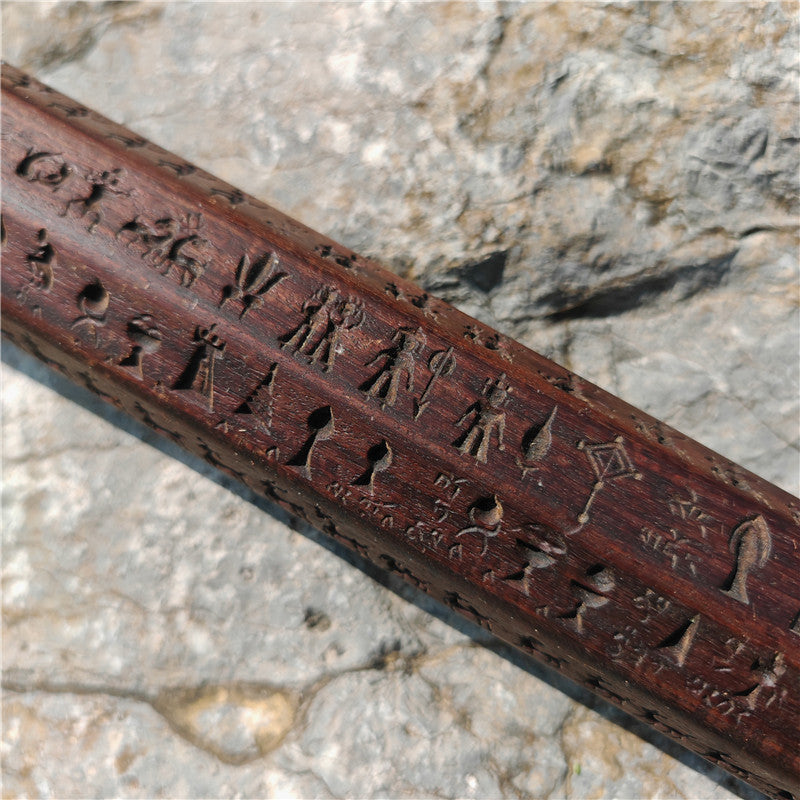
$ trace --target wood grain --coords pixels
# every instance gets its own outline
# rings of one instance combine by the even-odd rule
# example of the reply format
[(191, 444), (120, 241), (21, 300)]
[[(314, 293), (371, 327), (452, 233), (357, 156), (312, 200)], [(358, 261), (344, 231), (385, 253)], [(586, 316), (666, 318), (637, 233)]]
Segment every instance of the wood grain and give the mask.
[(346, 545), (693, 750), (777, 798), (800, 794), (800, 501), (630, 406), (381, 268), (8, 66), (3, 67), (2, 327), (10, 340)]

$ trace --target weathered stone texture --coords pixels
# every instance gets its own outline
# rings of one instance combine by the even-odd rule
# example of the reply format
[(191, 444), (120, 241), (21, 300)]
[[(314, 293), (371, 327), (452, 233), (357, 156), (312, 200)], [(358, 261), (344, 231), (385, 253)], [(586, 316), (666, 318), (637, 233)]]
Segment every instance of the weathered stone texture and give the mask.
[[(3, 3), (4, 58), (325, 233), (421, 282), (424, 286), (793, 492), (797, 492), (800, 398), (798, 343), (798, 6), (791, 3), (522, 4)], [(155, 437), (6, 347), (3, 387), (4, 794), (22, 797), (703, 797), (758, 796), (541, 669), (483, 647), (484, 635), (389, 580), (394, 594), (342, 558), (340, 550), (248, 494)]]

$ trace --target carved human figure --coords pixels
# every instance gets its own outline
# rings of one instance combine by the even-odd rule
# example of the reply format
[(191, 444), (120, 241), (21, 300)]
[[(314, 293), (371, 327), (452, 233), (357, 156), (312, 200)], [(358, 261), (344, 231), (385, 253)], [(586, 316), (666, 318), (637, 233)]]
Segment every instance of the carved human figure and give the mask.
[(392, 346), (380, 351), (366, 366), (374, 366), (383, 360), (382, 368), (359, 388), (368, 396), (378, 399), (382, 408), (395, 405), (401, 386), (405, 381), (405, 390), (410, 393), (414, 391), (414, 382), (415, 360), (424, 344), (424, 335), (420, 328), (415, 331), (401, 330), (394, 337)]
[(329, 372), (333, 367), (336, 355), (341, 349), (341, 340), (343, 333), (359, 326), (364, 318), (363, 306), (360, 302), (350, 297), (337, 303), (330, 314), (326, 333), (320, 345), (311, 352), (309, 359), (310, 364), (321, 362), (325, 372)]
[(321, 363), (325, 372), (332, 370), (343, 331), (357, 327), (363, 320), (363, 309), (360, 303), (350, 298), (343, 298), (336, 289), (328, 287), (322, 287), (303, 305), (304, 319), (294, 330), (281, 337), (282, 348), (291, 348), (293, 352), (306, 356), (309, 364)]
[(328, 327), (330, 308), (340, 297), (337, 291), (329, 287), (322, 287), (316, 291), (312, 297), (305, 301), (302, 308), (306, 318), (293, 330), (281, 337), (282, 349), (290, 348), (296, 353), (303, 353), (307, 355), (317, 347), (322, 340)]
[(484, 391), (485, 399), (481, 398), (470, 406), (456, 423), (459, 427), (472, 415), (472, 422), (467, 431), (453, 443), (464, 454), (470, 454), (482, 463), (486, 463), (492, 436), (496, 431), (498, 450), (504, 450), (503, 438), (505, 427), (505, 413), (502, 409), (508, 399), (509, 389), (505, 382), (505, 373), (498, 380), (485, 386)]
[(209, 410), (213, 410), (215, 362), (217, 358), (222, 358), (226, 345), (215, 332), (216, 324), (212, 324), (209, 328), (196, 327), (194, 338), (197, 346), (186, 367), (172, 388), (178, 390), (192, 390), (204, 396), (208, 404)]

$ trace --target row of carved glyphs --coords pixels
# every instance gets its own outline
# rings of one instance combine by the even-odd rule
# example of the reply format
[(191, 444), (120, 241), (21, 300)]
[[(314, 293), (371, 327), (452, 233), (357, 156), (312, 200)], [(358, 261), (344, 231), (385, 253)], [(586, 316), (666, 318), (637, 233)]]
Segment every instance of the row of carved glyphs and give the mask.
[[(452, 347), (431, 352), (427, 360), (428, 377), (418, 396), (413, 396), (418, 380), (418, 360), (428, 343), (422, 328), (398, 330), (393, 340), (364, 365), (372, 369), (358, 389), (383, 408), (396, 406), (406, 394), (415, 420), (427, 410), (436, 387), (455, 373), (458, 360)], [(184, 219), (135, 217), (112, 231), (117, 239), (167, 276), (173, 271), (186, 289), (203, 276), (210, 261), (211, 243), (201, 235), (202, 218), (195, 214)], [(304, 302), (298, 324), (278, 337), (281, 347), (328, 372), (333, 368), (344, 337), (364, 321), (364, 310), (359, 301), (325, 285)], [(480, 397), (465, 409), (454, 424), (464, 429), (451, 443), (463, 454), (487, 464), (492, 449), (505, 450), (506, 405), (512, 390), (504, 375), (486, 381)], [(242, 317), (262, 306), (269, 291), (288, 277), (274, 253), (242, 254), (230, 283), (222, 289), (219, 307), (234, 306)], [(771, 535), (762, 516), (740, 521), (729, 538), (734, 567), (721, 590), (740, 603), (749, 604), (748, 576), (766, 564), (771, 548)], [(621, 478), (640, 478), (620, 436), (609, 442), (578, 442), (595, 479), (578, 517), (579, 529), (589, 521), (592, 504), (603, 489)], [(213, 410), (215, 366), (227, 348), (213, 324), (194, 328), (194, 351), (171, 388), (198, 392)], [(358, 487), (360, 508), (386, 528), (394, 526), (393, 504), (375, 498), (375, 478), (390, 469), (394, 455), (390, 444), (381, 440), (367, 450), (368, 467), (346, 487), (334, 482), (327, 490), (343, 501)], [(81, 175), (85, 185), (64, 202), (60, 214), (87, 218), (90, 233), (103, 221), (103, 202), (112, 195), (131, 195), (122, 185), (123, 171), (113, 169)], [(464, 541), (473, 536), (481, 543), (480, 556), (486, 556), (490, 541), (503, 531), (503, 508), (499, 497), (480, 497), (467, 508), (468, 524), (458, 528), (447, 547), (450, 557), (462, 557)], [(446, 492), (435, 500), (432, 520), (419, 521), (404, 531), (408, 539), (426, 547), (440, 547), (462, 479), (440, 473), (434, 484)], [(17, 166), (16, 174), (28, 183), (39, 183), (56, 192), (81, 173), (58, 154), (31, 147)], [(572, 622), (580, 634), (589, 611), (606, 605), (615, 585), (611, 569), (599, 566), (581, 582), (572, 582), (573, 608), (557, 615)], [(675, 527), (656, 530), (647, 526), (639, 533), (643, 547), (660, 553), (677, 569), (680, 564), (696, 575), (699, 562), (689, 539)], [(131, 348), (118, 363), (143, 379), (145, 357), (159, 350), (163, 335), (148, 313), (129, 319), (126, 329)], [(617, 637), (640, 664), (643, 653), (662, 648), (681, 667), (685, 662), (701, 620), (697, 614), (659, 645), (637, 643), (639, 635), (632, 629), (620, 632)], [(31, 293), (48, 292), (52, 286), (58, 257), (45, 229), (40, 230), (26, 257), (31, 276), (19, 295), (26, 300)], [(73, 328), (86, 331), (99, 345), (100, 329), (106, 325), (110, 298), (100, 281), (93, 281), (79, 292)], [(336, 432), (333, 410), (325, 405), (308, 415), (308, 439), (284, 462), (311, 479), (313, 455), (318, 446)], [(556, 406), (523, 436), (516, 460), (524, 478), (548, 456), (558, 415)], [(261, 428), (271, 429), (278, 364), (274, 365), (236, 409), (236, 414), (248, 414)], [(528, 594), (534, 571), (550, 567), (565, 550), (550, 543), (544, 548), (526, 544), (528, 557), (515, 573), (498, 578)], [(703, 539), (714, 519), (700, 508), (698, 497), (675, 498), (668, 504), (674, 517), (697, 525)], [(538, 612), (548, 616), (552, 611), (545, 606)], [(797, 618), (791, 630), (800, 632)], [(777, 666), (770, 675), (780, 677)]]
[[(419, 328), (398, 330), (389, 346), (379, 351), (365, 366), (375, 368), (358, 388), (364, 395), (377, 401), (383, 409), (396, 406), (408, 395), (414, 420), (428, 409), (436, 389), (456, 372), (457, 362), (453, 347), (430, 352), (426, 365), (429, 375), (417, 397), (414, 393), (419, 381), (419, 359), (427, 345), (424, 332)], [(211, 259), (211, 243), (201, 234), (202, 218), (195, 213), (182, 219), (166, 216), (150, 220), (137, 215), (114, 230), (117, 239), (167, 276), (174, 272), (182, 286), (190, 287), (204, 274)], [(295, 327), (279, 336), (281, 347), (330, 372), (345, 336), (364, 321), (364, 310), (360, 302), (329, 286), (322, 286), (302, 305), (302, 318)], [(56, 192), (82, 179), (84, 185), (63, 202), (60, 214), (88, 218), (90, 232), (103, 220), (104, 203), (111, 195), (132, 195), (121, 185), (123, 173), (118, 168), (84, 174), (55, 152), (30, 147), (15, 172), (28, 183), (39, 183)], [(451, 442), (459, 451), (487, 464), (493, 451), (505, 451), (506, 405), (512, 390), (502, 374), (496, 380), (486, 379), (481, 395), (454, 422), (464, 430)], [(236, 267), (232, 282), (222, 288), (219, 307), (236, 306), (241, 317), (263, 305), (267, 293), (288, 277), (275, 253), (268, 252), (255, 255), (243, 254)], [(581, 444), (596, 479), (577, 521), (582, 525), (589, 521), (589, 509), (602, 488), (621, 477), (638, 477), (620, 437), (608, 443)], [(199, 381), (197, 373), (203, 371), (202, 391), (213, 409), (213, 364), (225, 349), (210, 326), (198, 327), (195, 337), (200, 348), (175, 388), (190, 388)], [(523, 434), (516, 461), (524, 477), (535, 471), (550, 451), (557, 409), (555, 405), (546, 418)], [(43, 228), (39, 233), (37, 246), (26, 255), (32, 275), (26, 291), (35, 287), (46, 291), (52, 284), (56, 253)], [(141, 356), (159, 340), (154, 325), (146, 325), (152, 336), (141, 337), (142, 324), (132, 323), (131, 332), (137, 340), (136, 365), (141, 372)], [(81, 316), (95, 334), (106, 309)]]

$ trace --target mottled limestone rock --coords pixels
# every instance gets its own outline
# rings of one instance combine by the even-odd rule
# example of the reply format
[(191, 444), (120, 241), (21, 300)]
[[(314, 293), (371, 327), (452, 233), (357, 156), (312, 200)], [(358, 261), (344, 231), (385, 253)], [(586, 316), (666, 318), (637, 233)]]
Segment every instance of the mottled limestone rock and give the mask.
[[(424, 286), (793, 492), (798, 487), (798, 212), (797, 5), (787, 4), (273, 4), (62, 3), (3, 4), (4, 58), (303, 221), (421, 282)], [(404, 587), (389, 592), (309, 531), (178, 451), (64, 382), (8, 347), (3, 384), (4, 791), (16, 796), (311, 797), (723, 797), (757, 795), (538, 667), (471, 644), (486, 637)]]

